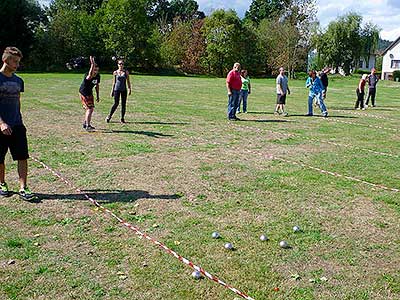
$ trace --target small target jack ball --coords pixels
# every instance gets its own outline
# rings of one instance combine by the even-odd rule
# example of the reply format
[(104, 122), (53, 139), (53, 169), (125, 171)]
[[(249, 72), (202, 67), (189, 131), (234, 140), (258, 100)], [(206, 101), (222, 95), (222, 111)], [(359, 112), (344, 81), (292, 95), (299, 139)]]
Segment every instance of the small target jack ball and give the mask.
[(117, 59), (116, 56), (113, 56), (112, 59), (114, 61), (118, 60)]
[(220, 234), (217, 232), (213, 232), (212, 234), (212, 238), (216, 239), (220, 238)]
[(192, 277), (197, 280), (202, 278), (202, 274), (198, 271), (197, 270), (192, 272)]
[(261, 241), (267, 241), (268, 239), (269, 238), (265, 235), (261, 235), (260, 238)]
[(232, 243), (227, 243), (224, 245), (225, 249), (229, 250), (233, 250), (233, 246)]
[(290, 248), (289, 247), (289, 246), (288, 242), (284, 241), (280, 241), (279, 246), (284, 249)]
[(294, 226), (293, 228), (293, 232), (296, 232), (294, 233), (299, 232), (301, 231), (301, 228), (298, 226)]

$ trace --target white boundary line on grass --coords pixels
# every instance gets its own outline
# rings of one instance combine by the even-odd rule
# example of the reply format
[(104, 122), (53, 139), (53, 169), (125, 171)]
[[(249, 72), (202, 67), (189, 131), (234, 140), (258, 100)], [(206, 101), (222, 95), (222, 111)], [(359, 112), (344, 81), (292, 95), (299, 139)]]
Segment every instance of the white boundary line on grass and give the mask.
[(338, 120), (334, 119), (327, 117), (329, 118), (324, 118), (326, 121), (331, 122), (341, 123), (350, 125), (354, 125), (360, 127), (367, 127), (382, 130), (384, 130), (398, 132), (400, 131), (400, 129), (388, 127), (379, 126), (367, 124), (362, 124), (354, 122)]
[(339, 173), (326, 170), (308, 165), (301, 162), (298, 162), (290, 160), (276, 156), (262, 153), (249, 150), (248, 152), (254, 154), (265, 157), (269, 159), (275, 160), (299, 166), (325, 174), (353, 181), (367, 185), (372, 187), (394, 192), (399, 193), (400, 189), (384, 186), (386, 185), (377, 184), (367, 181), (351, 176), (343, 175)]
[(133, 231), (140, 239), (144, 238), (160, 248), (183, 263), (184, 264), (197, 271), (207, 278), (219, 284), (228, 289), (237, 295), (247, 300), (255, 300), (251, 297), (237, 289), (221, 280), (215, 276), (205, 270), (166, 246), (166, 245), (162, 243), (143, 232), (137, 227), (129, 223), (122, 219), (110, 210), (104, 207), (94, 199), (86, 193), (80, 189), (75, 187), (73, 183), (72, 183), (59, 173), (54, 170), (50, 167), (38, 159), (32, 156), (31, 159), (40, 164), (44, 168), (62, 181), (68, 186), (84, 196), (87, 200), (104, 212), (111, 216), (124, 226), (128, 228)]

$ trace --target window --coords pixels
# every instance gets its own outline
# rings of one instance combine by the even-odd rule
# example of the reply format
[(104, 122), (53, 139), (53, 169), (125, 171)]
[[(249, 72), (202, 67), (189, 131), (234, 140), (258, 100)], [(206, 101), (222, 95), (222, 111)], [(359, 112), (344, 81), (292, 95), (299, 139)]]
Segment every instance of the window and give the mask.
[(392, 60), (391, 63), (391, 68), (394, 69), (400, 69), (400, 60)]

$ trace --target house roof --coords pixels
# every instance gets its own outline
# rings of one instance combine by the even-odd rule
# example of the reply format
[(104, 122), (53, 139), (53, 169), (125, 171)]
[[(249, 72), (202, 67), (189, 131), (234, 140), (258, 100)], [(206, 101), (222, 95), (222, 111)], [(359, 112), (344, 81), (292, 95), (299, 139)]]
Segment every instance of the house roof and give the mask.
[(386, 54), (387, 52), (397, 45), (400, 41), (400, 36), (392, 43), (382, 52), (382, 56)]

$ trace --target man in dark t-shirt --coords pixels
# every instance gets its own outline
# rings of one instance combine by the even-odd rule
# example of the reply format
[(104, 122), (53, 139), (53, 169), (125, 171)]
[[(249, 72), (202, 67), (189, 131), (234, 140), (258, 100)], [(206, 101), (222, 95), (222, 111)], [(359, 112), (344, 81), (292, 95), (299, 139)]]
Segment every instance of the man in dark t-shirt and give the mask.
[(330, 72), (330, 68), (326, 67), (321, 71), (320, 75), (320, 79), (324, 88), (324, 89), (322, 93), (323, 98), (326, 99), (326, 96), (329, 83), (328, 75), (326, 75)]
[(99, 89), (100, 79), (99, 68), (95, 62), (94, 57), (90, 56), (90, 60), (91, 66), (89, 72), (85, 76), (79, 90), (81, 100), (83, 107), (85, 110), (85, 118), (83, 124), (83, 128), (88, 131), (94, 130), (95, 129), (91, 124), (92, 115), (94, 110), (94, 102), (93, 89), (95, 86), (96, 92), (96, 101), (99, 102)]
[(378, 76), (375, 75), (376, 69), (374, 68), (371, 69), (371, 74), (368, 75), (367, 80), (369, 86), (368, 95), (366, 100), (365, 107), (368, 107), (369, 100), (371, 97), (372, 106), (375, 107), (376, 89), (377, 84), (379, 80)]
[(31, 200), (35, 198), (34, 194), (30, 190), (27, 185), (27, 178), (28, 166), (27, 159), (29, 159), (26, 129), (23, 123), (20, 108), (20, 95), (24, 90), (24, 83), (21, 78), (14, 74), (18, 68), (22, 55), (21, 51), (14, 47), (7, 47), (2, 56), (3, 65), (0, 71), (0, 196), (6, 197), (10, 195), (5, 179), (5, 157), (9, 149), (10, 150), (13, 160), (18, 161), (18, 169), (20, 186), (19, 195), (25, 200)]

